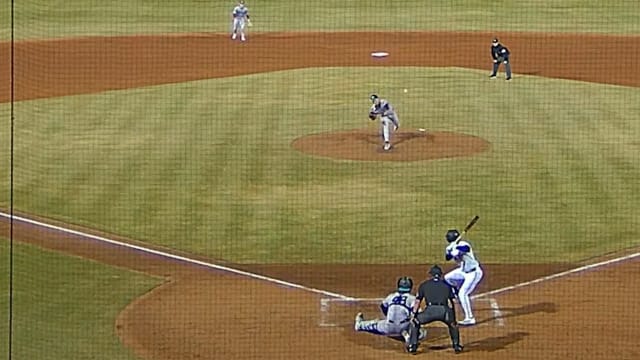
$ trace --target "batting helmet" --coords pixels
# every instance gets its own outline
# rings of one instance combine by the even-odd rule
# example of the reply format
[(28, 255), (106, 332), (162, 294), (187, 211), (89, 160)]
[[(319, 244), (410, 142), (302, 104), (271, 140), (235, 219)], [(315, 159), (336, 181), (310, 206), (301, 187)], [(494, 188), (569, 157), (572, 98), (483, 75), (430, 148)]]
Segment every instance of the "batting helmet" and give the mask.
[(406, 276), (398, 279), (397, 285), (398, 291), (402, 293), (411, 291), (413, 287), (413, 282), (411, 278)]
[(460, 232), (459, 231), (455, 229), (451, 229), (450, 231), (449, 229), (445, 236), (445, 239), (450, 243), (457, 240), (460, 236)]

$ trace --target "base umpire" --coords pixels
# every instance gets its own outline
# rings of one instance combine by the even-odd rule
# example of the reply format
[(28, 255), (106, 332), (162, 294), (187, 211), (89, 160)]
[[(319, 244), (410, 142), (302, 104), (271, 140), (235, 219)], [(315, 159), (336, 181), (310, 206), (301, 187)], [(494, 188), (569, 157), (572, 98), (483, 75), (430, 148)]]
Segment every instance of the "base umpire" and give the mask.
[(493, 59), (493, 67), (492, 72), (490, 75), (490, 79), (495, 79), (500, 65), (503, 62), (506, 74), (505, 80), (511, 80), (512, 76), (510, 60), (510, 52), (508, 48), (502, 44), (500, 42), (498, 38), (494, 38), (492, 41), (491, 51), (491, 55)]
[[(419, 287), (414, 306), (413, 311), (414, 316), (411, 322), (409, 342), (407, 345), (407, 351), (412, 354), (416, 354), (418, 345), (418, 336), (421, 325), (428, 324), (435, 321), (440, 321), (447, 325), (455, 353), (462, 353), (463, 347), (460, 343), (460, 339), (459, 330), (457, 326), (453, 299), (455, 298), (455, 292), (452, 286), (442, 279), (443, 271), (438, 265), (434, 265), (429, 272), (431, 279), (424, 281)], [(423, 299), (427, 305), (422, 312), (418, 312)]]

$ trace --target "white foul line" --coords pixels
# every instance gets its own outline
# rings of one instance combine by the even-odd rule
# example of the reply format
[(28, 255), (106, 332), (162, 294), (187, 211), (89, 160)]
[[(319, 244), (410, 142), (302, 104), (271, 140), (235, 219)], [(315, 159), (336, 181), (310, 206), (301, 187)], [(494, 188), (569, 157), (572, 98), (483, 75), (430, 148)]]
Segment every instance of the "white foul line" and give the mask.
[[(352, 297), (347, 296), (328, 291), (318, 289), (273, 278), (232, 268), (189, 258), (128, 243), (114, 240), (82, 232), (61, 227), (18, 216), (13, 215), (13, 219), (24, 223), (28, 223), (33, 225), (95, 240), (147, 253), (188, 263), (202, 266), (217, 270), (277, 284), (283, 286), (303, 290), (310, 292), (344, 300), (352, 300)], [(11, 215), (0, 212), (0, 217), (11, 218)]]
[[(189, 258), (132, 244), (121, 242), (90, 234), (53, 225), (21, 217), (0, 212), (0, 217), (11, 218), (26, 223), (71, 234), (128, 248), (188, 263), (202, 266), (243, 276), (277, 284), (285, 287), (294, 288), (347, 301), (362, 301), (363, 299), (348, 296), (324, 290), (309, 287), (269, 277), (232, 268)], [(495, 295), (528, 286), (588, 270), (632, 259), (640, 256), (640, 252), (636, 252), (625, 256), (587, 265), (536, 279), (501, 288), (471, 296), (472, 299)]]
[(524, 287), (573, 274), (596, 268), (632, 259), (640, 256), (640, 252), (629, 254), (629, 255), (600, 262), (583, 266), (547, 276), (513, 285), (472, 296), (473, 299), (486, 296), (490, 296), (502, 293)]

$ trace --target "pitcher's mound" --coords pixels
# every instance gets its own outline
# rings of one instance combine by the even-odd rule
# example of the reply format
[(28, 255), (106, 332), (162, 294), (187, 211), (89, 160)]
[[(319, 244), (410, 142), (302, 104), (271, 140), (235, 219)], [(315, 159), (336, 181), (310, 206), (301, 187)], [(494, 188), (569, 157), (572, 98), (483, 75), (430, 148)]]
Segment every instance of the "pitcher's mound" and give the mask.
[(390, 151), (383, 151), (382, 146), (382, 139), (380, 135), (369, 130), (356, 129), (348, 131), (321, 133), (304, 136), (293, 141), (292, 145), (295, 149), (312, 155), (340, 159), (371, 161), (415, 161), (468, 156), (488, 150), (490, 146), (489, 142), (476, 136), (458, 133), (437, 131), (433, 132), (409, 131), (400, 131), (393, 134), (392, 142), (393, 146)]

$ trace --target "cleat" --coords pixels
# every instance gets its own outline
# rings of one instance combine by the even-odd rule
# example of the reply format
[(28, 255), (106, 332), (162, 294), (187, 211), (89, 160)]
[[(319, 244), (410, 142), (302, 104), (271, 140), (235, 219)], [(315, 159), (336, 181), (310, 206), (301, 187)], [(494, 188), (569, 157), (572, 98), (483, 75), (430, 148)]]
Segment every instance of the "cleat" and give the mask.
[(475, 318), (467, 318), (463, 320), (458, 322), (458, 325), (467, 326), (475, 325), (476, 323), (476, 322)]
[(356, 316), (355, 318), (354, 327), (355, 331), (359, 331), (361, 323), (364, 321), (363, 315), (360, 311)]
[(422, 341), (426, 339), (427, 337), (427, 329), (423, 328), (420, 328), (419, 333), (418, 341)]
[(401, 333), (401, 335), (403, 338), (405, 342), (405, 343), (409, 343), (410, 337), (410, 335), (408, 331), (404, 330)]

